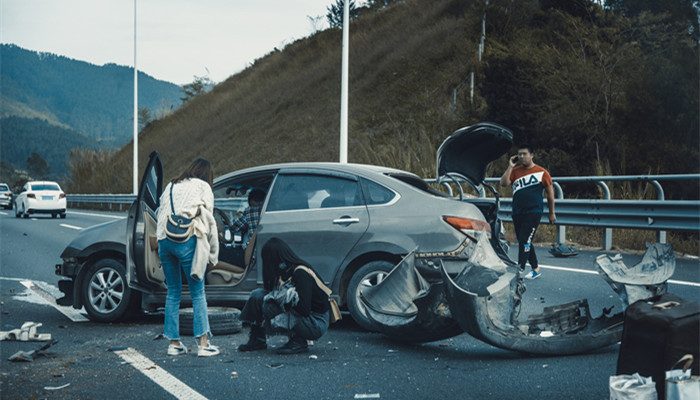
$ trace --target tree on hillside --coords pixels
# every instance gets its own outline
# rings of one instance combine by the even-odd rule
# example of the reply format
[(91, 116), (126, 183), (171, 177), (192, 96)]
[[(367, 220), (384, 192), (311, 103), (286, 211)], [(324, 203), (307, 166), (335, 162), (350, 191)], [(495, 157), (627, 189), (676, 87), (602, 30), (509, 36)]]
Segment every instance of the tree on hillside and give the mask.
[(188, 84), (184, 85), (181, 91), (185, 96), (180, 98), (184, 104), (188, 102), (193, 98), (197, 96), (206, 92), (207, 88), (214, 84), (208, 76), (194, 76), (193, 82)]
[(139, 130), (143, 129), (144, 127), (152, 121), (152, 117), (150, 111), (145, 107), (141, 108), (139, 108), (138, 112), (138, 116)]
[[(331, 28), (342, 28), (343, 23), (344, 7), (344, 0), (336, 0), (335, 4), (333, 4), (327, 8), (327, 19)], [(356, 7), (354, 0), (351, 0), (349, 4), (349, 13), (350, 21), (354, 20), (359, 16), (359, 11)]]
[(50, 167), (46, 161), (36, 152), (32, 152), (30, 156), (27, 159), (27, 168), (31, 176), (36, 178), (45, 179), (49, 175), (50, 171)]

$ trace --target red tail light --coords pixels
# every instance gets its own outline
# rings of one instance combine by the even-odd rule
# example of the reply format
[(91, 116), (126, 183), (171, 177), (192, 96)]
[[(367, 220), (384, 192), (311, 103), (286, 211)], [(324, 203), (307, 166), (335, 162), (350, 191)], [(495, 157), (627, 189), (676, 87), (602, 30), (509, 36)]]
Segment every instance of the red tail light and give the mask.
[(478, 220), (466, 218), (450, 217), (443, 217), (444, 220), (453, 227), (468, 236), (475, 238), (478, 231), (486, 231), (489, 238), (491, 237), (491, 228), (488, 223)]
[(65, 198), (66, 196), (66, 194), (62, 192), (61, 192), (59, 196), (59, 198)]
[(29, 198), (36, 198), (36, 195), (33, 193), (28, 193), (27, 196)]

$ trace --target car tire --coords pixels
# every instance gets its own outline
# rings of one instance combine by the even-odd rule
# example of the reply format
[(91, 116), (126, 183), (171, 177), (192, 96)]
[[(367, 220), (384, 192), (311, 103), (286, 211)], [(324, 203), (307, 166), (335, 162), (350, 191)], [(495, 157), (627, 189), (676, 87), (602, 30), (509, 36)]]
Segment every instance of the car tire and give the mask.
[(369, 331), (376, 331), (376, 329), (366, 315), (365, 307), (360, 298), (360, 292), (363, 287), (374, 286), (383, 280), (394, 267), (395, 265), (389, 261), (378, 260), (367, 263), (355, 272), (348, 286), (346, 294), (346, 304), (352, 318), (359, 326)]
[(23, 207), (21, 212), (22, 216), (24, 219), (28, 219), (29, 218), (29, 214), (24, 207)]
[[(223, 335), (239, 333), (242, 329), (242, 323), (239, 318), (240, 310), (235, 308), (223, 307), (209, 307), (207, 311), (211, 333), (214, 335)], [(179, 316), (179, 323), (180, 333), (184, 335), (193, 335), (193, 308), (188, 308), (180, 309)]]
[(98, 322), (112, 322), (128, 318), (134, 310), (136, 301), (138, 297), (128, 286), (125, 270), (123, 262), (110, 258), (103, 258), (91, 265), (84, 276), (81, 287), (82, 302), (91, 320)]
[(61, 219), (65, 219), (66, 217), (66, 213), (61, 213), (60, 216)]
[(53, 219), (57, 218), (57, 214), (55, 213), (53, 213), (52, 216), (52, 218), (55, 218)]
[(16, 204), (15, 206), (15, 216), (16, 218), (20, 218), (22, 216), (19, 210), (19, 208)]

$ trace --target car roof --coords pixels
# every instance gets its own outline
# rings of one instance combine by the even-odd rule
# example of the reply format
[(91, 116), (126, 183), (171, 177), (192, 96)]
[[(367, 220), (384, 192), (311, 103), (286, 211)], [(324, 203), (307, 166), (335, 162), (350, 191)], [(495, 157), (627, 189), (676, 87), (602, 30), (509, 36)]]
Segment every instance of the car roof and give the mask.
[(60, 186), (57, 182), (53, 181), (28, 181), (27, 183), (31, 185), (38, 184), (54, 184)]
[(290, 163), (285, 163), (271, 164), (247, 168), (228, 173), (215, 179), (215, 181), (226, 179), (234, 175), (242, 175), (244, 174), (285, 169), (305, 169), (328, 170), (356, 174), (368, 173), (373, 174), (405, 174), (415, 176), (415, 174), (405, 171), (388, 167), (365, 164), (344, 163), (334, 162), (292, 162)]

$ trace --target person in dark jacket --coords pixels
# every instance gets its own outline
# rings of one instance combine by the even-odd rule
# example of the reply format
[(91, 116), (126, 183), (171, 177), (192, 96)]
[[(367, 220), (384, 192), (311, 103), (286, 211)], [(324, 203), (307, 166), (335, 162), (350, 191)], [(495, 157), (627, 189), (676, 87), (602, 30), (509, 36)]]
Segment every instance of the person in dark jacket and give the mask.
[(240, 316), (241, 320), (250, 324), (251, 328), (248, 342), (238, 347), (241, 352), (267, 349), (265, 323), (280, 314), (279, 307), (273, 307), (265, 299), (266, 295), (279, 287), (285, 282), (291, 280), (298, 295), (298, 300), (295, 305), (290, 305), (287, 312), (291, 314), (290, 318), (291, 324), (288, 328), (289, 341), (276, 351), (280, 354), (294, 354), (308, 351), (307, 340), (315, 340), (319, 338), (327, 331), (329, 324), (329, 298), (325, 291), (316, 283), (316, 277), (321, 278), (307, 262), (298, 257), (286, 243), (277, 238), (270, 238), (262, 248), (263, 287), (253, 291), (242, 310)]

